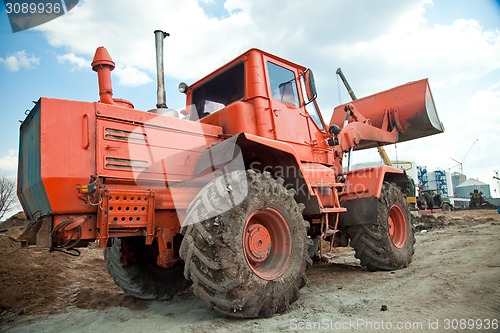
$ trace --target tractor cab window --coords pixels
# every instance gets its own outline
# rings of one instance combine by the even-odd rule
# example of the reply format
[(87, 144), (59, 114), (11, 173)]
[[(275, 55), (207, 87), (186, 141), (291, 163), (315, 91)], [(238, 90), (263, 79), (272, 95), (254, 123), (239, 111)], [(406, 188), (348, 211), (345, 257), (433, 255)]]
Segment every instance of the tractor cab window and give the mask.
[[(316, 104), (316, 98), (313, 98), (315, 99), (309, 101), (305, 101), (305, 106), (306, 110), (318, 128), (322, 131), (324, 131), (324, 127), (322, 118)], [(300, 75), (300, 80), (303, 96), (306, 96), (306, 84), (305, 79), (303, 75)]]
[(306, 110), (309, 114), (311, 118), (314, 122), (318, 128), (319, 130), (323, 131), (324, 129), (323, 121), (322, 120), (315, 101), (313, 101), (309, 104), (307, 104), (306, 109)]
[(299, 107), (299, 101), (296, 82), (294, 72), (273, 63), (267, 61), (267, 66), (269, 77), (270, 83), (270, 87), (272, 94), (272, 98), (277, 101), (296, 107)]
[(193, 89), (192, 96), (192, 110), (197, 112), (191, 112), (191, 119), (194, 120), (200, 119), (207, 115), (217, 111), (234, 102), (243, 99), (245, 95), (245, 84), (244, 63), (242, 62), (232, 67)]

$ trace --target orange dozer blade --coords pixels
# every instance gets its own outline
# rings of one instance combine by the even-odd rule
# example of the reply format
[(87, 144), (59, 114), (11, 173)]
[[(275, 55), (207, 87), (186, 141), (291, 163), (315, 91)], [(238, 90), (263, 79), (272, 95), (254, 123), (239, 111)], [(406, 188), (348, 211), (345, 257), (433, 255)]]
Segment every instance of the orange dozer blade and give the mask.
[[(395, 110), (396, 117), (399, 124), (400, 131), (397, 142), (402, 142), (444, 132), (444, 128), (438, 117), (430, 88), (427, 79), (423, 79), (418, 81), (412, 82), (381, 92), (351, 102), (362, 115), (371, 121), (372, 125), (376, 127), (381, 128), (383, 124), (385, 110)], [(337, 125), (342, 128), (346, 115), (343, 104), (335, 108), (329, 125)], [(374, 147), (378, 145), (376, 142), (364, 142), (354, 149), (359, 150)]]

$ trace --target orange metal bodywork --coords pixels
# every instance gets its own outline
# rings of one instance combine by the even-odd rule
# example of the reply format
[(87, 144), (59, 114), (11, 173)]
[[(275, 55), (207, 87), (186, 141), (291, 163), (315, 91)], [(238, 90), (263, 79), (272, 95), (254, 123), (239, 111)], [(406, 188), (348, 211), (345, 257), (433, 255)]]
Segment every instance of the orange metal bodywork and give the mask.
[(345, 187), (341, 194), (341, 200), (345, 201), (364, 198), (375, 197), (379, 197), (382, 187), (382, 182), (379, 181), (386, 178), (386, 174), (397, 175), (405, 175), (403, 170), (384, 165), (384, 166), (361, 169), (350, 171), (344, 174), (346, 178)]
[[(245, 165), (260, 171), (271, 171), (275, 177), (285, 178), (285, 186), (297, 189), (297, 200), (305, 204), (304, 214), (312, 223), (333, 217), (338, 225), (338, 215), (346, 211), (343, 202), (355, 199), (379, 196), (382, 183), (389, 175), (401, 175), (403, 171), (387, 167), (342, 173), (342, 160), (344, 152), (353, 147), (393, 142), (443, 131), (438, 125), (420, 132), (414, 125), (431, 113), (428, 98), (430, 91), (426, 81), (398, 90), (386, 92), (373, 98), (354, 101), (349, 124), (338, 135), (338, 142), (331, 147), (329, 140), (333, 139), (320, 115), (313, 119), (313, 108), (318, 109), (314, 100), (307, 104), (300, 82), (305, 76), (306, 68), (256, 49), (250, 50), (189, 87), (187, 93), (186, 112), (192, 119), (180, 119), (134, 109), (130, 102), (113, 98), (110, 73), (115, 66), (105, 48), (99, 48), (92, 64), (93, 69), (98, 72), (100, 101), (93, 103), (41, 98), (21, 127), (21, 140), (18, 193), (25, 211), (31, 219), (52, 218), (53, 239), (59, 242), (99, 240), (104, 247), (111, 237), (144, 236), (146, 244), (152, 244), (156, 238), (160, 251), (157, 263), (168, 268), (176, 259), (172, 250), (173, 237), (180, 233), (180, 221), (189, 204), (209, 178), (217, 176), (211, 154), (218, 147), (223, 151), (233, 143), (240, 147)], [(240, 97), (217, 110), (194, 119), (193, 96), (197, 88), (244, 64), (244, 92)], [(296, 81), (296, 104), (274, 98), (268, 67), (270, 63), (287, 70)], [(346, 114), (343, 110), (336, 108), (330, 124), (339, 124)], [(77, 237), (69, 227), (80, 227), (81, 234)], [(212, 174), (205, 175), (195, 170), (211, 170)]]
[[(422, 80), (411, 82), (404, 85), (350, 102), (356, 109), (361, 111), (366, 119), (369, 119), (372, 126), (378, 128), (386, 128), (391, 131), (396, 128), (397, 138), (397, 142), (402, 142), (419, 138), (443, 132), (444, 128), (437, 114), (427, 78)], [(346, 115), (344, 111), (345, 105), (335, 107), (330, 123), (330, 125), (336, 124), (341, 127)], [(385, 143), (379, 140), (371, 140), (363, 143), (359, 142), (353, 149), (357, 150), (375, 147), (380, 143)], [(392, 143), (392, 140), (386, 143)]]
[[(303, 76), (306, 68), (256, 49), (252, 49), (225, 65), (210, 75), (193, 84), (187, 92), (187, 105), (192, 105), (192, 92), (194, 88), (207, 82), (221, 73), (244, 61), (247, 69), (245, 73), (245, 95), (242, 100), (234, 103), (201, 119), (199, 122), (223, 127), (224, 135), (231, 136), (242, 132), (263, 138), (286, 143), (296, 152), (300, 161), (305, 161), (326, 164), (333, 164), (335, 160), (331, 149), (326, 142), (328, 135), (325, 130), (320, 130), (307, 112), (303, 102), (305, 98), (302, 91), (298, 89), (298, 95), (301, 105), (293, 106), (268, 97), (273, 93), (269, 89), (269, 75), (266, 69), (266, 63), (271, 62), (279, 65), (293, 72), (296, 78)], [(326, 128), (324, 121), (322, 126)]]

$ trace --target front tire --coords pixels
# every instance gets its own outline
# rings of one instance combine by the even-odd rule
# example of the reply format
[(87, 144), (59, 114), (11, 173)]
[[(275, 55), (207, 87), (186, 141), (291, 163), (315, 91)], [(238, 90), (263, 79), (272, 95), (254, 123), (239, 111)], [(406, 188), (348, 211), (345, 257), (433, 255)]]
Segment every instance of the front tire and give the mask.
[(452, 211), (453, 209), (451, 205), (452, 204), (450, 204), (446, 202), (442, 204), (442, 207), (443, 211)]
[[(216, 179), (203, 188), (188, 208), (186, 220), (188, 225), (184, 231), (184, 237), (180, 250), (180, 255), (185, 261), (185, 277), (193, 281), (193, 291), (195, 295), (207, 302), (210, 307), (227, 316), (245, 318), (267, 317), (286, 311), (298, 297), (299, 289), (305, 285), (305, 270), (311, 261), (308, 255), (310, 240), (307, 235), (307, 225), (302, 216), (303, 205), (297, 203), (294, 199), (295, 191), (285, 189), (282, 179), (273, 179), (268, 172), (258, 173), (251, 170), (232, 172)], [(233, 206), (227, 211), (221, 207)]]
[(384, 182), (380, 198), (377, 207), (377, 219), (375, 224), (365, 224), (352, 226), (348, 227), (347, 231), (350, 238), (350, 243), (355, 251), (355, 257), (361, 260), (361, 265), (366, 267), (369, 271), (384, 270), (389, 271), (403, 268), (408, 266), (411, 262), (414, 251), (414, 247), (415, 239), (411, 222), (409, 209), (404, 195), (401, 191), (395, 184)]

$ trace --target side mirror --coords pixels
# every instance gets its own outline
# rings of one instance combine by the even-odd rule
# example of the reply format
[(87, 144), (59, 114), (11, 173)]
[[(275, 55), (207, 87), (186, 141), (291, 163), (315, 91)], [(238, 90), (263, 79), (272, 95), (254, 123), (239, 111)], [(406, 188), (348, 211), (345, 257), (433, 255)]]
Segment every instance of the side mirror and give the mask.
[(309, 102), (314, 100), (317, 96), (317, 92), (313, 73), (311, 69), (307, 69), (304, 73), (305, 79), (305, 85), (307, 97), (309, 101)]
[(341, 130), (339, 126), (337, 125), (333, 125), (329, 127), (328, 132), (333, 135), (333, 138), (331, 138), (331, 137), (327, 139), (327, 142), (329, 146), (334, 146), (339, 144), (339, 140), (338, 137), (337, 137)]
[(335, 136), (337, 136), (340, 132), (341, 130), (339, 126), (334, 124), (335, 125), (330, 126), (329, 129), (329, 133)]

